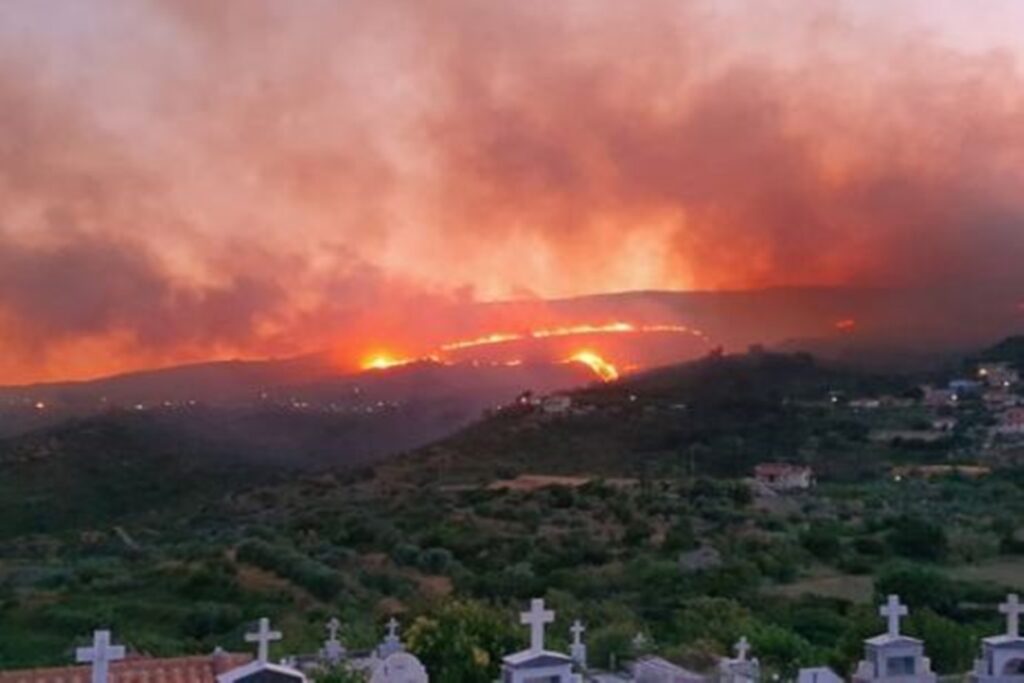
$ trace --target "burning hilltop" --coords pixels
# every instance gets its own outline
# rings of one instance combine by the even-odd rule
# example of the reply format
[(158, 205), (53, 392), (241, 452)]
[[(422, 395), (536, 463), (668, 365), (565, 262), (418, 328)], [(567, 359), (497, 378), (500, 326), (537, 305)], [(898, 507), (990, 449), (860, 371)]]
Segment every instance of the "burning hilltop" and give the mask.
[(541, 362), (578, 362), (591, 369), (600, 380), (607, 381), (617, 379), (625, 367), (635, 369), (691, 358), (710, 346), (709, 337), (699, 330), (678, 323), (634, 323), (620, 320), (606, 323), (579, 323), (514, 331), (495, 331), (472, 337), (443, 342), (420, 355), (406, 356), (388, 351), (376, 350), (359, 356), (359, 368), (365, 370), (381, 370), (421, 361), (445, 363), (470, 362), (515, 365), (528, 361)]

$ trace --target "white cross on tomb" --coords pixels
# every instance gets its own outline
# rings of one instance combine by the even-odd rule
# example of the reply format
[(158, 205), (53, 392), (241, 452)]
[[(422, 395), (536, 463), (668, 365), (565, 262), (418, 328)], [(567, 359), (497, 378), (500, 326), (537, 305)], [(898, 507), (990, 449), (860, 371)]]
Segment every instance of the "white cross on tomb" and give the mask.
[(386, 625), (388, 630), (388, 637), (392, 639), (397, 639), (398, 635), (399, 622), (392, 616), (389, 620)]
[(530, 650), (533, 652), (541, 652), (544, 648), (544, 637), (545, 625), (554, 621), (555, 616), (553, 611), (545, 610), (543, 599), (532, 599), (531, 604), (530, 611), (521, 613), (521, 624), (530, 626), (531, 634), (531, 639)]
[(582, 634), (587, 630), (579, 620), (575, 620), (571, 627), (570, 631), (573, 637), (573, 645), (577, 646), (582, 644)]
[(76, 661), (80, 663), (91, 663), (91, 683), (107, 683), (109, 667), (110, 662), (121, 660), (125, 658), (125, 648), (121, 646), (115, 646), (111, 644), (110, 630), (95, 630), (92, 648), (77, 648), (76, 653)]
[(271, 631), (268, 618), (260, 618), (258, 626), (258, 631), (254, 633), (249, 633), (245, 634), (245, 642), (258, 642), (258, 654), (257, 658), (260, 663), (267, 663), (269, 660), (269, 642), (281, 640), (282, 634), (278, 631)]
[(341, 627), (341, 623), (336, 617), (332, 617), (326, 624), (326, 629), (328, 633), (329, 639), (332, 642), (337, 642), (339, 632)]
[(901, 618), (909, 614), (908, 608), (900, 603), (898, 596), (894, 595), (888, 595), (886, 604), (881, 607), (879, 611), (880, 615), (887, 618), (888, 626), (888, 635), (894, 637), (900, 635), (900, 626)]
[(1024, 612), (1024, 606), (1021, 605), (1017, 594), (1009, 594), (1006, 603), (999, 605), (999, 611), (1007, 616), (1007, 636), (1014, 638), (1020, 637), (1020, 617)]
[(746, 661), (750, 648), (749, 642), (744, 635), (734, 646), (739, 661)]

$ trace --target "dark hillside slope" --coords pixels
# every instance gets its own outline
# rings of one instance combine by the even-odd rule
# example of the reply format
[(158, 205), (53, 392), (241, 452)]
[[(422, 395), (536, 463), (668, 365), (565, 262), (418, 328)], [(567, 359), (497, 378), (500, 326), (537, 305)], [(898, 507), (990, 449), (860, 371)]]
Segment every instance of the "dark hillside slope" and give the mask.
[(874, 395), (902, 393), (914, 386), (909, 377), (867, 374), (820, 363), (808, 355), (756, 353), (751, 355), (711, 357), (697, 362), (656, 370), (618, 382), (574, 392), (574, 408), (564, 415), (550, 415), (526, 407), (501, 412), (436, 445), (382, 467), (383, 476), (413, 477), (419, 480), (437, 479), (454, 483), (478, 482), (524, 474), (597, 475), (609, 477), (666, 476), (677, 474), (745, 475), (755, 463), (767, 460), (806, 461), (849, 476), (862, 464), (867, 429), (830, 403), (831, 395)]
[(146, 416), (124, 415), (70, 422), (59, 427), (0, 442), (0, 538), (27, 533), (46, 533), (110, 523), (129, 518), (143, 518), (153, 513), (168, 514), (200, 501), (213, 500), (232, 489), (269, 479), (269, 472), (256, 467), (241, 468), (207, 453), (201, 453), (180, 439), (170, 438), (166, 431)]

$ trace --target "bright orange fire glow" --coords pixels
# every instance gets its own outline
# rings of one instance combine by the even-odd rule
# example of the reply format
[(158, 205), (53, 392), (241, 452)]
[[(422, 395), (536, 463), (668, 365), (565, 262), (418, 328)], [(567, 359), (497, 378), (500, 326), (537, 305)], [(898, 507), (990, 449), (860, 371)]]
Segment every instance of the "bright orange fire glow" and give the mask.
[(591, 325), (587, 324), (546, 329), (536, 330), (531, 333), (531, 336), (535, 338), (544, 338), (591, 334), (619, 333), (634, 332), (638, 329), (635, 325), (623, 322), (615, 322), (605, 325)]
[[(380, 370), (423, 361), (442, 363), (453, 362), (456, 355), (482, 347), (489, 347), (528, 341), (549, 342), (553, 340), (574, 337), (588, 337), (600, 335), (621, 335), (651, 333), (688, 335), (708, 343), (708, 337), (702, 332), (684, 325), (663, 323), (657, 324), (644, 324), (616, 321), (603, 324), (588, 323), (530, 329), (517, 332), (501, 331), (475, 337), (441, 343), (426, 355), (404, 356), (383, 349), (364, 354), (359, 364), (361, 370)], [(592, 347), (574, 353), (562, 362), (581, 362), (589, 367), (604, 381), (616, 380), (622, 373), (613, 363), (601, 357)], [(524, 361), (519, 356), (510, 358), (490, 358), (484, 362), (509, 366), (519, 365)], [(568, 352), (571, 348), (561, 348), (559, 354)], [(476, 363), (481, 360), (473, 358), (471, 362)], [(634, 362), (631, 369), (638, 367)]]
[(834, 326), (838, 330), (844, 332), (850, 332), (856, 328), (856, 320), (852, 319), (843, 319), (836, 322)]
[(605, 360), (593, 351), (585, 350), (581, 350), (568, 358), (566, 362), (577, 362), (586, 365), (598, 375), (602, 381), (609, 382), (618, 379), (619, 373), (615, 365)]
[(415, 361), (412, 359), (396, 357), (386, 352), (377, 352), (365, 358), (361, 364), (361, 369), (366, 370), (381, 370), (409, 364)]
[(501, 344), (526, 339), (545, 339), (580, 335), (638, 333), (666, 333), (689, 334), (702, 339), (707, 339), (703, 332), (682, 325), (664, 324), (639, 325), (618, 321), (601, 325), (585, 324), (548, 328), (543, 328), (521, 333), (500, 332), (465, 340), (459, 340), (447, 343), (440, 347), (442, 351), (458, 351), (477, 347)]
[(485, 336), (467, 340), (456, 341), (442, 345), (441, 348), (444, 351), (454, 351), (486, 345), (498, 344), (522, 339), (523, 335), (519, 334), (503, 333), (496, 333)]

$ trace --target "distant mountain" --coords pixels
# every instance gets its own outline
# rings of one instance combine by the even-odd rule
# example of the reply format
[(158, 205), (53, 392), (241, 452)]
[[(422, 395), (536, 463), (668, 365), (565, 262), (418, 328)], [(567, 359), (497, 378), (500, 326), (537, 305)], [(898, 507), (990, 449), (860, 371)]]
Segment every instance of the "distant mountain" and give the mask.
[(978, 354), (977, 360), (1011, 363), (1021, 370), (1024, 370), (1024, 336), (1014, 336), (1006, 339)]
[(647, 291), (594, 295), (552, 301), (533, 300), (487, 304), (498, 316), (527, 318), (547, 316), (553, 320), (574, 316), (613, 320), (615, 316), (676, 321), (702, 330), (714, 345), (720, 345), (733, 352), (744, 351), (749, 344), (777, 345), (794, 340), (839, 340), (845, 348), (884, 348), (917, 354), (977, 348), (993, 339), (1024, 333), (1024, 283), (997, 291), (979, 292), (952, 281), (946, 286), (893, 288), (841, 287), (786, 287), (736, 291)]
[(210, 404), (234, 402), (253, 398), (262, 387), (309, 382), (326, 376), (339, 374), (325, 354), (312, 354), (293, 358), (252, 361), (233, 360), (191, 364), (129, 373), (87, 381), (46, 383), (23, 386), (0, 387), (0, 397), (31, 396), (37, 400), (57, 402), (71, 406), (90, 407), (100, 400), (115, 405), (150, 404), (165, 401), (179, 402), (194, 399)]

